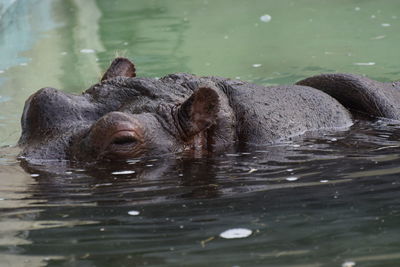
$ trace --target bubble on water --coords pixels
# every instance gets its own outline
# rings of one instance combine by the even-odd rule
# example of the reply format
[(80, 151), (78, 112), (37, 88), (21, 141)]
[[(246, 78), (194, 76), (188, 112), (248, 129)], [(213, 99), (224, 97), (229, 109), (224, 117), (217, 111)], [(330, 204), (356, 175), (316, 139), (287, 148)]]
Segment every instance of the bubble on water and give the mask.
[(119, 171), (113, 172), (110, 174), (117, 175), (124, 175), (133, 174), (136, 172), (132, 170), (128, 170), (126, 171)]
[(83, 53), (95, 53), (95, 51), (96, 50), (87, 48), (85, 49), (81, 49), (80, 52)]
[(31, 177), (39, 177), (41, 175), (37, 174), (31, 174)]
[(392, 25), (388, 23), (382, 23), (381, 26), (384, 27), (389, 27)]
[(262, 66), (262, 64), (253, 64), (252, 67), (257, 68)]
[(252, 231), (248, 229), (244, 228), (233, 228), (220, 233), (220, 237), (227, 239), (245, 238), (251, 235), (252, 233)]
[(376, 64), (375, 62), (357, 62), (359, 63), (354, 63), (354, 65), (361, 66), (372, 66)]
[(360, 11), (361, 8), (357, 6), (357, 8), (356, 6), (354, 10), (356, 11)]
[(347, 261), (343, 263), (342, 266), (343, 267), (352, 267), (356, 265), (356, 263), (352, 261)]
[(298, 177), (287, 177), (286, 180), (289, 181), (294, 181), (298, 180)]
[(320, 180), (321, 183), (327, 183), (329, 181), (327, 180)]
[(270, 15), (266, 14), (264, 16), (263, 14), (260, 18), (261, 21), (263, 22), (267, 22), (271, 21), (272, 17)]
[(128, 211), (128, 214), (132, 216), (136, 216), (140, 214), (140, 212), (135, 210), (130, 210), (132, 211)]

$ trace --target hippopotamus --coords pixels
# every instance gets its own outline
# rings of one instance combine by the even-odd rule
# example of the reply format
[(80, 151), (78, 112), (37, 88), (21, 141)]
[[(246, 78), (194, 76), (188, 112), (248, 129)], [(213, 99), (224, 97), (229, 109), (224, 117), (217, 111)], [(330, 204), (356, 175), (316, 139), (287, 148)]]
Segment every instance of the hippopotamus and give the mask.
[(347, 74), (328, 74), (315, 76), (301, 81), (294, 85), (270, 86), (262, 86), (238, 80), (211, 76), (203, 77), (182, 73), (168, 75), (160, 79), (156, 78), (136, 77), (135, 65), (129, 59), (119, 57), (113, 61), (102, 77), (100, 82), (92, 86), (79, 95), (66, 93), (52, 88), (42, 88), (27, 99), (21, 119), (22, 133), (18, 143), (22, 150), (20, 156), (29, 159), (52, 159), (78, 161), (116, 160), (184, 152), (196, 155), (224, 150), (237, 144), (269, 144), (283, 141), (308, 132), (321, 132), (327, 130), (348, 129), (353, 123), (353, 114), (362, 113), (368, 116), (400, 120), (400, 83), (381, 83), (362, 76)]

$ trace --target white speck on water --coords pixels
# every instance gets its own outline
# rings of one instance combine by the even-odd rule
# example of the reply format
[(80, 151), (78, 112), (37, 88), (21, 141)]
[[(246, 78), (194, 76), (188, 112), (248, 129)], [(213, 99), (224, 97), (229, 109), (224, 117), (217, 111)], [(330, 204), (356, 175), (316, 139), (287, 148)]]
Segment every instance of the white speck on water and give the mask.
[(333, 142), (337, 141), (337, 138), (333, 138), (331, 139), (329, 140)]
[(360, 62), (358, 63), (354, 63), (354, 65), (361, 66), (372, 66), (376, 64), (375, 62)]
[(343, 267), (352, 267), (356, 265), (356, 263), (352, 261), (347, 261), (343, 263), (342, 266)]
[(63, 51), (62, 53), (61, 51), (61, 55), (67, 55), (67, 52)]
[(292, 147), (297, 148), (301, 146), (297, 144), (293, 144), (295, 145), (292, 145)]
[(4, 73), (4, 70), (0, 70), (0, 74)]
[(320, 180), (321, 183), (327, 183), (329, 181), (327, 180)]
[(128, 42), (124, 42), (123, 45), (127, 46), (129, 43)]
[(266, 23), (271, 21), (272, 17), (270, 15), (266, 14), (264, 16), (263, 14), (260, 18), (261, 21)]
[(382, 23), (381, 26), (384, 27), (389, 27), (392, 25), (388, 23)]
[(397, 19), (397, 16), (392, 16), (392, 19)]
[(83, 53), (95, 53), (95, 50), (93, 49), (81, 49), (80, 52)]
[(183, 177), (183, 174), (178, 174), (179, 177)]
[(357, 8), (356, 6), (354, 10), (356, 11), (360, 11), (361, 8), (357, 6)]
[(292, 172), (294, 170), (292, 169), (287, 169), (286, 171), (288, 172)]
[(239, 80), (240, 78), (240, 76), (237, 76), (234, 78)]
[(147, 164), (146, 167), (153, 167), (155, 165), (151, 164)]
[(103, 183), (99, 184), (95, 184), (94, 187), (108, 186), (112, 185), (112, 183)]
[(375, 19), (377, 17), (375, 15), (371, 15), (371, 19)]
[(37, 174), (31, 174), (31, 177), (39, 177), (41, 175)]
[(140, 212), (135, 210), (130, 210), (132, 211), (128, 211), (128, 214), (132, 216), (136, 216), (140, 214)]
[(128, 170), (126, 171), (119, 171), (113, 172), (110, 174), (117, 175), (124, 175), (133, 174), (136, 172), (132, 170)]
[(25, 66), (29, 65), (25, 62), (21, 63), (20, 62), (20, 66)]
[(229, 39), (229, 37), (230, 36), (226, 35), (224, 37), (225, 41), (227, 39)]
[(229, 154), (229, 153), (225, 155), (228, 157), (238, 157), (241, 155), (239, 154)]
[(211, 66), (211, 63), (210, 62), (206, 62), (205, 65), (207, 66)]
[(245, 238), (251, 235), (252, 233), (252, 231), (248, 229), (244, 228), (235, 228), (224, 231), (220, 235), (220, 237), (227, 239)]
[(258, 170), (259, 169), (251, 168), (250, 169), (248, 172), (248, 173), (252, 173)]
[(257, 68), (262, 66), (262, 64), (253, 64), (252, 67)]
[(105, 232), (105, 228), (100, 228), (99, 230), (103, 232), (104, 230)]
[(6, 200), (4, 198), (0, 198), (0, 201)]
[(179, 226), (181, 230), (182, 229), (185, 227), (182, 225)]
[(286, 180), (289, 181), (294, 181), (298, 180), (298, 177), (287, 177)]
[(386, 37), (385, 35), (382, 35), (378, 36), (371, 38), (371, 40), (378, 40), (382, 39)]
[(73, 173), (70, 171), (67, 171), (64, 173), (69, 175)]

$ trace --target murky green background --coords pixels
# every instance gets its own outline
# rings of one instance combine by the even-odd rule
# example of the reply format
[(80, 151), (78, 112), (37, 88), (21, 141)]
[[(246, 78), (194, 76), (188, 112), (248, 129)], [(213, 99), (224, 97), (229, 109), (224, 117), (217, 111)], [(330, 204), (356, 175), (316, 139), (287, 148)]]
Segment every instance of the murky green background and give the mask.
[[(398, 127), (379, 124), (365, 127), (346, 139), (350, 146), (328, 142), (304, 141), (292, 154), (278, 149), (276, 153), (254, 152), (219, 158), (155, 164), (149, 162), (137, 168), (138, 177), (116, 182), (109, 169), (100, 174), (91, 170), (63, 169), (59, 172), (21, 167), (15, 157), (18, 151), (12, 147), (4, 147), (0, 152), (0, 266), (132, 266), (136, 265), (185, 266), (204, 266), (213, 263), (218, 266), (337, 266), (354, 261), (358, 266), (395, 266), (400, 260), (399, 230), (398, 153)], [(19, 121), (25, 99), (39, 88), (50, 86), (70, 92), (79, 93), (97, 81), (111, 60), (118, 55), (133, 58), (140, 76), (157, 77), (176, 72), (188, 72), (200, 75), (216, 75), (241, 79), (267, 85), (291, 83), (312, 75), (327, 72), (348, 72), (362, 74), (381, 81), (400, 80), (400, 2), (396, 0), (367, 1), (355, 0), (271, 0), (249, 1), (227, 0), (173, 1), (83, 0), (0, 0), (0, 145), (14, 146), (20, 134)], [(254, 235), (240, 240), (222, 240), (217, 235), (224, 230), (240, 226), (252, 229)], [(293, 185), (286, 180), (288, 175), (300, 178), (300, 184)], [(346, 181), (345, 185), (325, 184), (325, 180)], [(140, 210), (140, 217), (126, 215), (130, 209)], [(155, 170), (149, 174), (145, 170), (147, 165), (153, 165)], [(268, 14), (272, 19), (266, 23), (259, 18)], [(29, 173), (45, 177), (34, 179)], [(314, 151), (303, 147), (316, 146)]]

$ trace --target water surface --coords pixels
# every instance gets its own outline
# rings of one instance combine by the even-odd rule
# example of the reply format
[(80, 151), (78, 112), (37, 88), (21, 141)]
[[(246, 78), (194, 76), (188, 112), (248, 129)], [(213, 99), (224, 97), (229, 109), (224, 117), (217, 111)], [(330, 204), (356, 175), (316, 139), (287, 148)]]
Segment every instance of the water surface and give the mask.
[[(0, 7), (0, 144), (0, 261), (1, 266), (205, 266), (211, 264), (218, 266), (355, 266), (397, 266), (400, 259), (398, 226), (400, 213), (399, 176), (400, 124), (388, 121), (358, 122), (350, 130), (301, 139), (277, 145), (244, 149), (204, 158), (189, 158), (181, 156), (166, 156), (99, 166), (78, 165), (65, 162), (28, 163), (17, 159), (18, 149), (14, 147), (20, 134), (19, 119), (25, 99), (39, 88), (50, 86), (74, 93), (78, 93), (95, 83), (114, 56), (123, 55), (135, 60), (139, 76), (158, 77), (177, 71), (237, 78), (265, 85), (293, 83), (299, 79), (324, 72), (348, 72), (367, 75), (382, 82), (399, 79), (398, 55), (400, 7), (399, 1), (330, 1), (326, 0), (274, 1), (193, 1), (19, 0), (1, 2)], [(240, 239), (224, 239), (218, 235), (232, 228), (244, 228), (253, 231), (250, 236)], [(272, 20), (265, 22), (259, 18), (268, 14)]]

